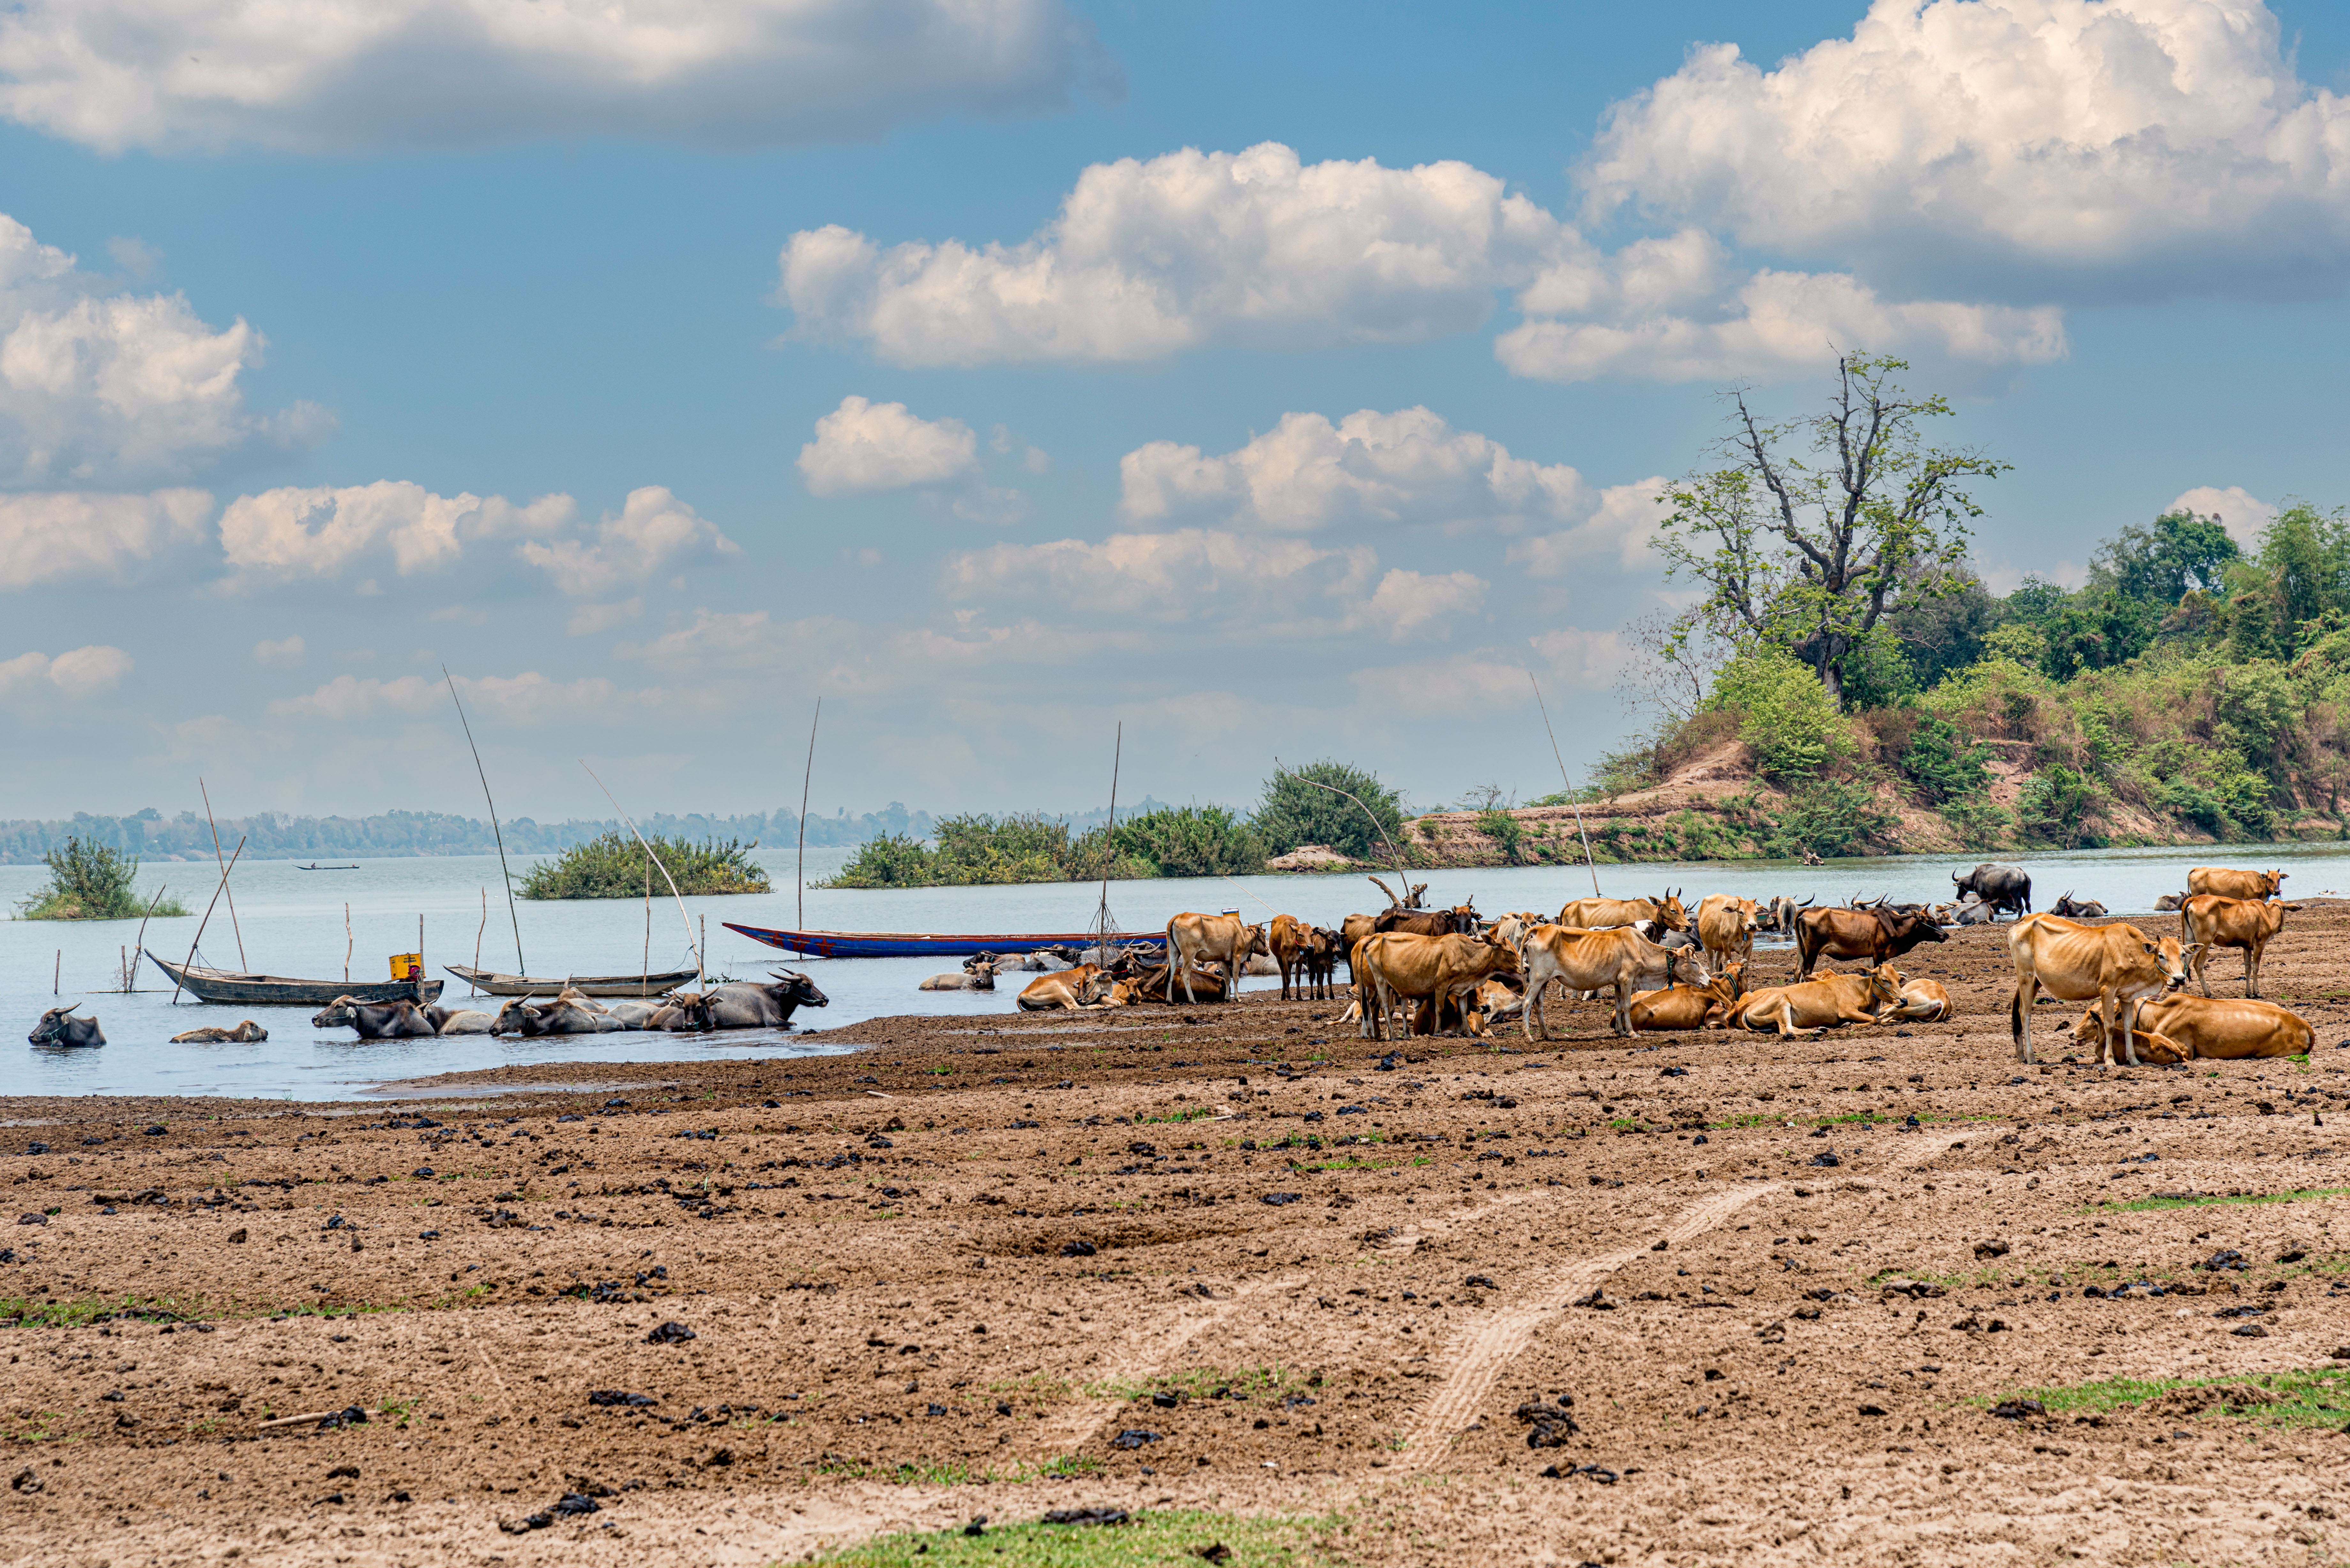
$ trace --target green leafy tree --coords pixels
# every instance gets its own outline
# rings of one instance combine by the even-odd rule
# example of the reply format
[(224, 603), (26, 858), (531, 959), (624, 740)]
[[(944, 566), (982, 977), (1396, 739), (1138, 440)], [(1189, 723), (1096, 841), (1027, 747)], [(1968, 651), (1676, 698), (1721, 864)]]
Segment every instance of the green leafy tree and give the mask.
[(1211, 805), (1165, 808), (1139, 815), (1117, 825), (1116, 842), (1119, 856), (1146, 862), (1158, 877), (1200, 877), (1262, 872), (1266, 857), (1262, 843), (1248, 823), (1226, 807)]
[(1405, 836), (1400, 796), (1368, 771), (1326, 759), (1295, 768), (1279, 768), (1266, 784), (1251, 824), (1268, 855), (1280, 856), (1309, 843), (1325, 845), (1357, 860), (1384, 859), (1404, 851)]
[(43, 856), (50, 873), (50, 883), (19, 906), (22, 918), (32, 919), (120, 919), (139, 918), (149, 913), (174, 918), (190, 912), (175, 899), (161, 902), (139, 897), (133, 887), (140, 867), (139, 859), (102, 842), (73, 836)]
[(694, 842), (655, 835), (647, 838), (660, 865), (655, 866), (634, 836), (614, 831), (563, 851), (557, 857), (531, 867), (517, 890), (522, 898), (536, 899), (629, 898), (667, 893), (672, 879), (680, 895), (762, 894), (772, 890), (768, 876), (749, 857), (751, 846), (737, 840)]
[(1757, 642), (1724, 667), (1716, 678), (1711, 703), (1739, 717), (1739, 738), (1754, 754), (1762, 772), (1783, 783), (1812, 778), (1850, 751), (1850, 738), (1843, 718), (1813, 671), (1781, 646)]
[(1686, 476), (1668, 493), (1675, 510), (1661, 526), (1657, 545), (1671, 576), (1695, 579), (1706, 591), (1688, 624), (1739, 642), (1755, 639), (1779, 645), (1812, 669), (1834, 702), (1845, 706), (1848, 659), (1886, 617), (1909, 600), (1935, 597), (1960, 587), (1969, 522), (1981, 512), (1963, 486), (1969, 479), (1993, 477), (2009, 467), (1975, 451), (1929, 447), (1924, 422), (1952, 413), (1946, 398), (1912, 396), (1892, 379), (1908, 363), (1894, 358), (1845, 353), (1825, 412), (1773, 423), (1756, 416), (1743, 389), (1733, 389), (1730, 429), (1715, 449), (1727, 464)]
[(1925, 800), (1937, 805), (1981, 793), (1988, 786), (1988, 747), (1966, 745), (1964, 734), (1946, 721), (1930, 715), (1919, 722), (1899, 765)]
[(2180, 512), (2163, 514), (2149, 526), (2127, 525), (2097, 550), (2091, 567), (2092, 585), (2107, 587), (2125, 596), (2168, 610), (2192, 590), (2213, 591), (2220, 587), (2227, 565), (2240, 557), (2240, 548), (2217, 518)]

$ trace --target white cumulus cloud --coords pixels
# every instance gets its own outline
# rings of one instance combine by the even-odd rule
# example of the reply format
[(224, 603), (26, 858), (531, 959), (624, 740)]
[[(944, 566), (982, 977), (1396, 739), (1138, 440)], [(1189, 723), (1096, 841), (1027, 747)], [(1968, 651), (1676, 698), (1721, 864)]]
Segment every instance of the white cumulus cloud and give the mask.
[(1513, 456), (1503, 444), (1477, 432), (1459, 431), (1424, 407), (1386, 413), (1362, 409), (1334, 423), (1321, 413), (1287, 412), (1274, 429), (1229, 453), (1208, 457), (1199, 447), (1156, 441), (1121, 458), (1122, 513), (1137, 521), (1156, 521), (1201, 512), (1290, 533), (1308, 532), (1336, 524), (1564, 521), (1587, 514), (1597, 497), (1569, 464), (1546, 465)]
[(2279, 507), (2251, 495), (2242, 486), (2230, 486), (2223, 489), (2208, 485), (2192, 488), (2179, 494), (2164, 511), (2171, 513), (2189, 512), (2203, 516), (2218, 518), (2232, 539), (2247, 550), (2256, 546), (2262, 533), (2278, 514)]
[[(657, 713), (674, 709), (675, 694), (652, 690), (630, 691), (600, 676), (561, 681), (532, 670), (514, 677), (456, 678), (456, 685), (473, 718), (513, 727), (544, 727), (577, 724), (583, 721), (607, 722), (628, 711)], [(343, 675), (299, 696), (273, 701), (266, 709), (270, 717), (310, 722), (359, 722), (390, 717), (414, 717), (444, 711), (449, 690), (442, 680), (411, 675), (387, 680)]]
[(176, 489), (144, 495), (69, 492), (0, 494), (0, 587), (21, 589), (69, 581), (130, 582), (175, 559), (182, 558), (206, 539), (204, 525), (213, 510), (213, 496), (200, 490)]
[(305, 639), (298, 634), (280, 639), (265, 639), (256, 643), (252, 650), (255, 662), (266, 665), (298, 666), (306, 660), (307, 649)]
[(1608, 487), (1599, 493), (1596, 504), (1572, 528), (1513, 540), (1505, 557), (1533, 577), (1548, 578), (1565, 575), (1570, 568), (1588, 563), (1608, 562), (1630, 571), (1645, 563), (1656, 528), (1669, 510), (1664, 496), (1668, 482), (1659, 475), (1631, 483)]
[(301, 152), (461, 146), (562, 137), (631, 137), (729, 146), (790, 144), (879, 135), (895, 124), (953, 114), (1003, 116), (1055, 109), (1079, 89), (1116, 91), (1117, 73), (1087, 26), (1061, 0), (26, 0), (0, 13), (0, 115), (105, 151), (259, 146)]
[(1788, 255), (1831, 254), (1913, 280), (2012, 278), (2090, 296), (2121, 283), (2151, 292), (2185, 284), (2260, 290), (2272, 268), (2316, 268), (2338, 275), (2350, 226), (2350, 100), (2298, 80), (2276, 16), (2256, 0), (1876, 0), (1850, 38), (1829, 39), (1764, 71), (1727, 44), (1694, 48), (1680, 70), (1614, 109), (1585, 172), (1591, 204), (1602, 213), (1629, 202), (1653, 216), (1685, 218)]
[(284, 578), (331, 578), (355, 566), (389, 567), (404, 576), (453, 566), (469, 545), (549, 533), (571, 524), (577, 507), (568, 495), (550, 494), (524, 504), (466, 493), (443, 497), (411, 482), (380, 481), (359, 487), (284, 487), (235, 499), (224, 511), (220, 529), (226, 563), (239, 574)]
[(1810, 370), (1861, 339), (1871, 348), (1991, 367), (2032, 363), (2063, 353), (2062, 322), (2053, 310), (1998, 310), (1959, 302), (1889, 300), (1846, 275), (1742, 269), (1702, 230), (1638, 241), (1610, 255), (1494, 176), (1456, 161), (1392, 170), (1369, 160), (1305, 164), (1292, 149), (1270, 141), (1236, 153), (1191, 151), (1087, 167), (1046, 228), (1020, 244), (911, 242), (886, 247), (838, 224), (795, 234), (782, 250), (780, 299), (796, 313), (796, 335), (868, 342), (879, 359), (907, 365), (1140, 361), (1212, 343), (1279, 349), (1416, 341), (1477, 329), (1507, 291), (1528, 320), (1496, 345), (1503, 364), (1519, 375), (1566, 381), (1607, 376), (1676, 380)]
[(38, 242), (26, 225), (0, 213), (0, 485), (117, 485), (181, 477), (254, 450), (297, 450), (314, 444), (335, 429), (333, 415), (308, 402), (273, 415), (255, 414), (245, 405), (238, 378), (262, 359), (263, 338), (243, 320), (218, 330), (199, 318), (182, 295), (131, 295), (79, 268), (73, 254)]
[(802, 446), (796, 464), (810, 493), (826, 497), (952, 483), (969, 479), (978, 473), (977, 434), (959, 419), (928, 421), (911, 413), (903, 402), (874, 403), (861, 396), (850, 395), (833, 411), (816, 420), (814, 441)]
[(630, 492), (619, 514), (606, 514), (591, 536), (524, 542), (518, 552), (524, 561), (546, 572), (559, 591), (571, 597), (598, 597), (657, 575), (741, 555), (740, 547), (664, 486), (646, 486)]
[(86, 698), (115, 688), (129, 675), (134, 667), (132, 657), (120, 648), (93, 644), (49, 657), (34, 650), (0, 663), (0, 697), (14, 696), (48, 687), (70, 699)]

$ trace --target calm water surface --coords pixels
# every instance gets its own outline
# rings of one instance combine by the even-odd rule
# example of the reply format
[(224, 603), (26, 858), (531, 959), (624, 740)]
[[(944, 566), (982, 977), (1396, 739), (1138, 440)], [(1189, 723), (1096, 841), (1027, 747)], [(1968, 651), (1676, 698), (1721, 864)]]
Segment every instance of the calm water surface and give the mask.
[[(686, 899), (696, 925), (706, 916), (711, 971), (749, 980), (785, 963), (809, 973), (832, 1004), (798, 1016), (814, 1032), (698, 1037), (643, 1034), (357, 1043), (347, 1032), (313, 1029), (308, 1008), (222, 1008), (171, 999), (170, 981), (142, 963), (131, 995), (120, 994), (120, 951), (133, 941), (139, 923), (0, 921), (0, 1058), (8, 1094), (225, 1094), (317, 1100), (351, 1097), (398, 1078), (517, 1063), (567, 1061), (619, 1064), (720, 1057), (805, 1055), (835, 1050), (823, 1031), (877, 1015), (1011, 1013), (1019, 981), (990, 995), (916, 991), (941, 963), (929, 960), (798, 961), (723, 929), (722, 920), (771, 927), (795, 926), (790, 851), (759, 853), (780, 891), (767, 896)], [(494, 857), (369, 859), (348, 872), (302, 872), (288, 861), (244, 862), (234, 872), (235, 923), (224, 899), (203, 935), (203, 958), (215, 964), (316, 979), (345, 975), (347, 903), (350, 977), (386, 979), (389, 955), (415, 950), (420, 916), (428, 967), (457, 1001), (466, 989), (441, 967), (457, 961), (502, 970), (518, 968)], [(2149, 911), (2158, 895), (2180, 890), (2189, 864), (2285, 866), (2290, 896), (2312, 896), (2350, 887), (2350, 845), (2293, 845), (2208, 849), (2128, 849), (2025, 857), (2041, 909), (2068, 888), (2120, 914)], [(1097, 902), (1097, 885), (1045, 884), (1016, 887), (806, 893), (806, 925), (840, 929), (968, 932), (1085, 929)], [(1842, 860), (1820, 868), (1779, 862), (1600, 867), (1599, 887), (1610, 896), (1639, 896), (1675, 887), (1690, 901), (1708, 892), (1843, 900), (1857, 893), (1920, 900), (1948, 898), (1950, 874), (1977, 863), (1972, 857)], [(1125, 929), (1158, 929), (1177, 911), (1236, 909), (1258, 919), (1274, 908), (1325, 925), (1378, 904), (1378, 893), (1358, 876), (1228, 878), (1112, 884), (1111, 907)], [(647, 950), (647, 917), (641, 902), (519, 903), (523, 950), (531, 973), (637, 972)], [(1592, 889), (1583, 867), (1518, 867), (1422, 873), (1431, 902), (1473, 900), (1481, 910), (1549, 910)], [(197, 914), (150, 922), (146, 945), (176, 960), (185, 955), (217, 875), (206, 865), (161, 862), (141, 870), (142, 893), (162, 881)], [(13, 1044), (47, 1006), (68, 999), (101, 1018), (109, 1045), (70, 1052)], [(663, 897), (650, 911), (650, 959), (655, 969), (692, 964), (691, 943), (675, 902)], [(270, 1030), (270, 1041), (254, 1044), (171, 1045), (170, 1035), (204, 1024), (233, 1025), (248, 1013)], [(0, 867), (0, 896), (12, 909), (47, 879), (43, 867)], [(808, 854), (811, 880), (836, 870), (852, 852), (831, 848)]]

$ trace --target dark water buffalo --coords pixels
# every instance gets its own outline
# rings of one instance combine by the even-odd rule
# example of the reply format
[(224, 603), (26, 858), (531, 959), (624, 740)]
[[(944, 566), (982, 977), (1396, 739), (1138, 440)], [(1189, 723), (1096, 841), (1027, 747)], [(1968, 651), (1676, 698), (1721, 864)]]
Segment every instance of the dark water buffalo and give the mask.
[(1830, 958), (1866, 959), (1876, 968), (1923, 943), (1947, 940), (1939, 928), (1924, 916), (1873, 907), (1867, 909), (1816, 909), (1804, 911), (1796, 921), (1797, 977), (1809, 976), (1822, 960)]
[(76, 1018), (68, 1016), (80, 1004), (77, 1003), (63, 1008), (54, 1007), (47, 1010), (27, 1037), (29, 1044), (36, 1045), (92, 1046), (103, 1045), (107, 1043), (96, 1016)]
[(2031, 880), (2022, 867), (2002, 863), (1982, 863), (1963, 877), (1953, 874), (1952, 880), (1962, 893), (1972, 892), (1995, 912), (2003, 909), (2019, 917), (2031, 911)]
[(829, 1001), (806, 975), (795, 971), (771, 971), (777, 983), (736, 982), (722, 985), (702, 994), (684, 1009), (689, 1018), (688, 1027), (698, 1031), (755, 1028), (788, 1028), (792, 1013), (800, 1006), (824, 1007)]
[(324, 1028), (346, 1026), (353, 1028), (360, 1040), (434, 1037), (438, 1032), (433, 1023), (411, 1001), (404, 1000), (380, 1004), (358, 1002), (347, 995), (339, 997), (313, 1017), (313, 1026)]
[(2060, 918), (2075, 919), (2100, 919), (2106, 917), (2106, 911), (2102, 903), (2093, 899), (2076, 899), (2068, 889), (2052, 907), (2052, 912)]
[(248, 1018), (232, 1029), (216, 1026), (204, 1026), (172, 1036), (170, 1044), (216, 1043), (261, 1043), (269, 1039), (266, 1029)]

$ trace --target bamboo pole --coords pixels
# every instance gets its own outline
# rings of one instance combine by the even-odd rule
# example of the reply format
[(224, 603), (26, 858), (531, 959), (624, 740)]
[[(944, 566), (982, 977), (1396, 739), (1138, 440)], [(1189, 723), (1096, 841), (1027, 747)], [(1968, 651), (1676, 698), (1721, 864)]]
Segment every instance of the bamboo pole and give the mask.
[(655, 866), (660, 868), (678, 907), (690, 946), (694, 946), (697, 957), (697, 977), (706, 971), (702, 955), (695, 941), (693, 926), (673, 878), (658, 855), (654, 853), (633, 820), (618, 804), (617, 799), (583, 759), (578, 759), (583, 768), (598, 784)]
[(651, 916), (651, 904), (650, 881), (651, 866), (649, 855), (644, 866), (644, 950), (640, 971), (640, 999), (649, 999), (650, 948)]
[[(1571, 797), (1573, 787), (1565, 766), (1536, 679), (1530, 668), (1528, 673), (1554, 751), (1555, 759), (1562, 774), (1563, 788)], [(1586, 866), (1591, 877), (1595, 897), (1600, 896), (1594, 860), (1580, 809), (1579, 803), (1569, 800), (1575, 813), (1586, 855)]]
[[(208, 924), (210, 915), (226, 887), (229, 874), (241, 855), (245, 840), (242, 836), (237, 851), (231, 855), (221, 874), (220, 881), (192, 939), (187, 958), (182, 968), (183, 972), (192, 962), (200, 945), (202, 936)], [(175, 976), (175, 983), (170, 1005), (175, 1005), (182, 982)]]
[[(221, 845), (205, 784), (200, 775), (200, 787), (207, 810), (207, 819), (215, 845), (216, 866), (220, 865), (222, 855)], [(250, 968), (242, 946), (241, 930), (234, 908), (233, 889), (227, 893), (227, 900), (232, 919), (233, 929), (235, 933), (239, 953), (240, 968)]]
[(443, 672), (476, 765), (493, 822), (494, 835), (501, 862), (502, 878), (505, 890), (516, 947), (518, 974), (527, 974), (527, 964), (523, 953), (510, 875), (503, 846), (502, 831), (478, 751), (470, 732), (470, 724), (453, 684), (453, 679), (444, 663)]
[[(482, 888), (483, 909), (482, 919), (477, 930), (477, 940), (473, 969), (479, 971), (481, 947), (486, 926), (486, 888)], [(469, 978), (469, 997), (481, 994), (477, 982)]]
[(354, 942), (348, 902), (345, 906), (347, 938), (347, 947), (344, 979), (346, 986), (349, 981), (349, 965), (354, 947)]
[(805, 852), (806, 819), (812, 777), (813, 755), (821, 711), (821, 699), (819, 695), (815, 709), (804, 775), (803, 802), (797, 823), (798, 833), (797, 863), (795, 870), (796, 897), (795, 925), (805, 931)]
[[(143, 940), (148, 921), (160, 902), (167, 885), (160, 886), (143, 917), (134, 946), (134, 953), (144, 953)], [(132, 969), (135, 973), (136, 960), (134, 956)], [(126, 984), (126, 994), (130, 990), (130, 986)]]

